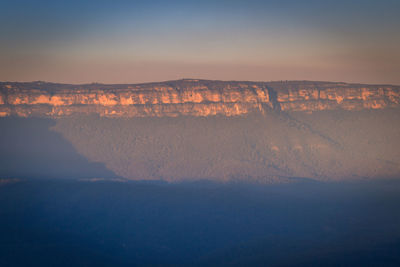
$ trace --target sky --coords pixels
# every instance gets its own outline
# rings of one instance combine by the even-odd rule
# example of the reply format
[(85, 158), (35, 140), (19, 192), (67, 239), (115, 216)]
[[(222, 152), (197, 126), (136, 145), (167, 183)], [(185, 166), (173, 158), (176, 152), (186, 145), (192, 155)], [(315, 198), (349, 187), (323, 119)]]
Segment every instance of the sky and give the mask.
[(191, 78), (226, 80), (245, 80), (260, 81), (283, 80), (308, 80), (395, 84), (400, 84), (400, 1), (396, 0), (321, 0), (239, 1), (235, 0), (167, 1), (137, 1), (71, 0), (67, 1), (49, 0), (0, 0), (0, 81), (41, 81), (72, 83), (136, 83)]

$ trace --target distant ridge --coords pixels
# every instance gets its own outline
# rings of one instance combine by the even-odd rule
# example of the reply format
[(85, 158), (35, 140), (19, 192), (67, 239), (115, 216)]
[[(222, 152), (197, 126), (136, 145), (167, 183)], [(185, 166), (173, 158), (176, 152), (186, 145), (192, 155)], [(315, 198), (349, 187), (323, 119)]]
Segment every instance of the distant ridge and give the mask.
[(63, 117), (78, 114), (96, 114), (106, 117), (173, 117), (181, 115), (196, 116), (212, 116), (216, 115), (237, 116), (255, 112), (265, 113), (271, 110), (312, 112), (324, 110), (356, 110), (394, 108), (399, 107), (400, 99), (400, 86), (388, 85), (376, 85), (352, 84), (336, 82), (299, 81), (252, 82), (246, 81), (225, 81), (190, 79), (183, 79), (174, 81), (134, 84), (102, 84), (96, 83), (79, 85), (39, 82), (0, 82), (0, 116), (41, 117)]

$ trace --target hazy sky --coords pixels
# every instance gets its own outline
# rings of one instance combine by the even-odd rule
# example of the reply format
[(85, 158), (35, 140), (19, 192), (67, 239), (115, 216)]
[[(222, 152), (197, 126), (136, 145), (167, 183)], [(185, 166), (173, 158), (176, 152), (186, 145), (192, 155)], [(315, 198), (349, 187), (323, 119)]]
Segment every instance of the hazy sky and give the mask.
[(233, 0), (169, 1), (111, 1), (95, 0), (91, 1), (77, 0), (62, 1), (52, 0), (0, 0), (0, 81), (26, 81), (39, 80), (75, 83), (100, 82), (111, 83), (129, 83), (187, 78), (234, 80), (322, 80), (356, 82), (400, 84), (400, 0), (321, 0), (237, 1)]

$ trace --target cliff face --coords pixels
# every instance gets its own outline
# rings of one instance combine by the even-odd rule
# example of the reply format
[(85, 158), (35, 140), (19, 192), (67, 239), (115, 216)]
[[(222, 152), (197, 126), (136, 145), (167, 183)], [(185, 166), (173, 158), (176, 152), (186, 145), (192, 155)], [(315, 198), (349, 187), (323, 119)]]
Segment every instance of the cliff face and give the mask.
[[(52, 121), (51, 130), (57, 132), (90, 162), (104, 163), (106, 168), (121, 177), (132, 179), (164, 179), (172, 181), (206, 179), (228, 180), (233, 179), (281, 182), (292, 177), (306, 177), (318, 180), (372, 178), (394, 178), (400, 176), (400, 121), (400, 86), (351, 84), (319, 82), (230, 82), (195, 80), (180, 80), (158, 83), (131, 85), (104, 85), (100, 84), (76, 85), (41, 83), (0, 83), (0, 116), (41, 117), (58, 118), (54, 120), (43, 118), (25, 120), (18, 118), (1, 118), (2, 128), (11, 130), (18, 138), (24, 131), (17, 127), (19, 123), (33, 124), (32, 133), (28, 131), (24, 139), (38, 147), (30, 136), (35, 136), (34, 129), (42, 124), (28, 122)], [(20, 141), (15, 141), (12, 152), (3, 149), (3, 158), (8, 160), (15, 151), (21, 151), (25, 161), (25, 148), (21, 148)], [(7, 149), (11, 134), (6, 134), (4, 144)], [(100, 116), (84, 116), (95, 113)], [(0, 174), (9, 177), (7, 173)]]
[(185, 115), (198, 116), (220, 115), (231, 116), (241, 115), (253, 112), (268, 112), (272, 109), (287, 111), (303, 111), (308, 112), (341, 109), (346, 110), (379, 109), (390, 107), (398, 107), (400, 102), (400, 86), (388, 86), (317, 82), (271, 82), (267, 83), (253, 82), (230, 82), (195, 80), (180, 80), (170, 82), (129, 85), (105, 85), (101, 84), (79, 85), (56, 84), (39, 82), (29, 83), (0, 83), (0, 116), (6, 116), (15, 115), (23, 117), (36, 116), (43, 117), (62, 117), (77, 114), (98, 114), (105, 117), (156, 117)]

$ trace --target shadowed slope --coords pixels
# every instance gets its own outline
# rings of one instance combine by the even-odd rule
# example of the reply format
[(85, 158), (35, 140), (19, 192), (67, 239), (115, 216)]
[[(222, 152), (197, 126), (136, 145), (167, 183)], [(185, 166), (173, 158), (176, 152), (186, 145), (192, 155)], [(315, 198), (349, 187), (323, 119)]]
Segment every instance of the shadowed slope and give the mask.
[(19, 178), (90, 178), (94, 177), (109, 178), (113, 178), (117, 176), (111, 171), (106, 169), (102, 163), (90, 162), (81, 155), (78, 154), (72, 145), (59, 134), (48, 129), (56, 123), (49, 119), (42, 119), (32, 118), (28, 119), (20, 118), (0, 118), (0, 178), (8, 178), (12, 177)]

